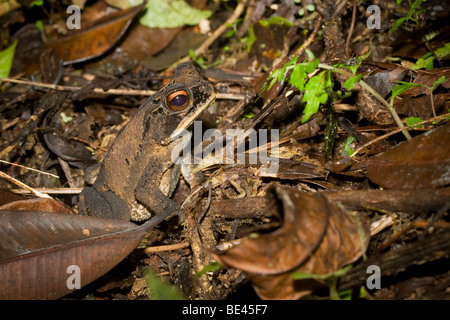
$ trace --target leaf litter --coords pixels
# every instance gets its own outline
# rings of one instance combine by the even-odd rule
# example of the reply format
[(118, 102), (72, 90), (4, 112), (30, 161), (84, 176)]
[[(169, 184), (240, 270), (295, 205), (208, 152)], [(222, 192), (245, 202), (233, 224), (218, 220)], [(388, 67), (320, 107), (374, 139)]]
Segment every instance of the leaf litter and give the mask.
[[(14, 60), (1, 62), (2, 77), (32, 78), (35, 87), (2, 79), (0, 158), (23, 166), (9, 166), (1, 162), (3, 172), (33, 187), (59, 192), (83, 188), (93, 162), (101, 161), (119, 131), (146, 97), (127, 94), (127, 90), (159, 90), (179, 58), (188, 57), (201, 66), (220, 94), (228, 95), (202, 114), (201, 122), (224, 132), (228, 129), (279, 129), (280, 144), (264, 147), (279, 157), (279, 171), (270, 174), (262, 164), (244, 165), (216, 161), (202, 165), (203, 180), (196, 188), (181, 180), (173, 199), (186, 204), (186, 216), (151, 228), (118, 221), (106, 221), (76, 215), (77, 191), (50, 199), (18, 200), (10, 191), (19, 192), (10, 182), (0, 179), (3, 196), (0, 212), (1, 244), (0, 277), (5, 285), (2, 298), (60, 298), (69, 293), (65, 268), (69, 260), (90, 272), (82, 286), (122, 267), (119, 262), (126, 261), (133, 266), (125, 280), (81, 288), (81, 294), (114, 299), (148, 298), (159, 284), (152, 285), (149, 270), (171, 282), (179, 291), (170, 296), (194, 299), (224, 299), (239, 295), (242, 286), (249, 280), (260, 299), (339, 298), (342, 290), (364, 291), (367, 299), (431, 299), (448, 295), (447, 287), (429, 284), (448, 281), (449, 273), (435, 266), (448, 264), (448, 231), (450, 151), (449, 147), (448, 38), (447, 17), (428, 2), (392, 7), (384, 0), (378, 3), (397, 23), (387, 37), (390, 26), (369, 33), (362, 15), (352, 22), (351, 11), (325, 0), (302, 12), (307, 2), (247, 1), (240, 3), (197, 1), (194, 13), (203, 13), (191, 20), (182, 15), (170, 18), (171, 25), (143, 26), (141, 8), (99, 0), (82, 8), (83, 29), (68, 33), (66, 7), (48, 2), (34, 7), (34, 17), (27, 6), (12, 9), (2, 24), (0, 49), (3, 55), (15, 47)], [(385, 290), (368, 288), (366, 268), (372, 264), (380, 265)], [(186, 241), (190, 244), (171, 251), (143, 254), (139, 248), (177, 244)], [(39, 82), (83, 88), (77, 92), (40, 88)], [(191, 54), (212, 32), (221, 29), (219, 36), (195, 55)], [(420, 265), (421, 271), (405, 280), (395, 276)], [(401, 134), (396, 117), (406, 124), (411, 139)], [(26, 166), (55, 174), (51, 176), (26, 170)], [(30, 274), (14, 273), (19, 267), (38, 271)], [(436, 32), (424, 42), (416, 34)], [(24, 283), (35, 283), (35, 290), (21, 290)], [(124, 91), (120, 94), (107, 94), (111, 88)], [(52, 265), (55, 269), (41, 270), (41, 265)], [(164, 296), (166, 291), (153, 293), (153, 297)], [(353, 33), (349, 40), (344, 39), (352, 27)], [(347, 57), (344, 47), (348, 46), (352, 55)], [(322, 25), (322, 38), (316, 33)], [(356, 4), (362, 10), (366, 4)]]

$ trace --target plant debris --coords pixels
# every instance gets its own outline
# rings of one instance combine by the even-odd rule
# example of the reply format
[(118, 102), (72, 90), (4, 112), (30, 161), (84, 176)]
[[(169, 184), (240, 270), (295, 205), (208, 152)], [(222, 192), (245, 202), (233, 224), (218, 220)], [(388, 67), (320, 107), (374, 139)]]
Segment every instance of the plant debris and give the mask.
[[(449, 299), (450, 123), (450, 55), (449, 2), (378, 0), (374, 6), (357, 0), (239, 1), (127, 1), (97, 0), (69, 5), (67, 1), (5, 1), (0, 8), (0, 267), (1, 299), (229, 299), (240, 295), (248, 283), (260, 299)], [(77, 215), (80, 190), (96, 181), (99, 166), (119, 133), (149, 97), (168, 83), (177, 64), (188, 61), (195, 64), (216, 91), (216, 102), (205, 109), (191, 129), (194, 163), (181, 163), (182, 176), (171, 198), (184, 210), (181, 215), (135, 223)], [(78, 284), (75, 269), (66, 269), (76, 265), (84, 276)], [(69, 279), (80, 286), (67, 286)], [(367, 270), (380, 270), (371, 275)]]

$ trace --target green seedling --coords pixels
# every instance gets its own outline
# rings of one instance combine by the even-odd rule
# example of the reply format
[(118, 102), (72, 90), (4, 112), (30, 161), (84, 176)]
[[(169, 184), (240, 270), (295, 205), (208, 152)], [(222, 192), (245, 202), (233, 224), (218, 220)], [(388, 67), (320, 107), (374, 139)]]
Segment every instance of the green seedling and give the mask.
[(148, 292), (149, 297), (153, 300), (184, 300), (186, 299), (176, 286), (165, 281), (151, 271), (147, 270), (144, 274), (147, 286)]
[(219, 270), (220, 270), (221, 266), (218, 262), (214, 262), (212, 263), (207, 265), (201, 270), (196, 274), (196, 278), (198, 279), (199, 278), (203, 275), (209, 272), (213, 272)]
[(415, 64), (410, 68), (414, 70), (424, 69), (429, 70), (433, 69), (435, 59), (441, 60), (443, 58), (450, 56), (450, 43), (446, 43), (443, 47), (439, 48), (434, 51), (434, 56), (432, 52), (427, 52), (423, 57), (419, 58)]
[(324, 284), (329, 287), (329, 296), (331, 300), (340, 300), (339, 294), (337, 290), (337, 285), (339, 278), (346, 274), (352, 267), (352, 264), (334, 272), (329, 273), (325, 274), (317, 274), (302, 272), (296, 272), (292, 274), (294, 280), (310, 280), (312, 279)]
[[(407, 24), (409, 20), (412, 20), (419, 28), (420, 26), (420, 14), (426, 11), (425, 9), (421, 9), (419, 8), (423, 2), (425, 2), (428, 0), (415, 0), (414, 3), (411, 3), (411, 0), (408, 0), (410, 7), (410, 9), (405, 17), (400, 18), (396, 21), (394, 25), (388, 32), (392, 32), (397, 29), (403, 24)], [(401, 4), (402, 0), (397, 0), (397, 5)]]
[[(419, 117), (408, 117), (406, 120), (406, 124), (407, 126), (411, 126), (417, 123), (419, 123), (423, 121), (424, 120)], [(421, 127), (423, 125), (417, 125), (419, 126), (415, 126), (417, 127)]]
[(390, 103), (392, 107), (393, 105), (394, 99), (399, 95), (404, 92), (414, 87), (423, 87), (428, 89), (430, 93), (430, 95), (432, 110), (434, 117), (436, 117), (436, 115), (433, 96), (433, 92), (438, 86), (446, 81), (446, 77), (445, 76), (441, 76), (438, 80), (435, 81), (431, 87), (423, 84), (419, 84), (406, 82), (402, 81), (398, 81), (396, 85), (393, 87), (392, 92), (391, 100)]
[(351, 145), (355, 139), (353, 136), (348, 136), (346, 140), (343, 144), (343, 148), (341, 152), (341, 155), (346, 156), (346, 157), (352, 155), (354, 151), (351, 146)]
[(207, 63), (204, 59), (203, 57), (199, 56), (196, 55), (194, 50), (190, 49), (189, 51), (189, 55), (192, 61), (193, 61), (199, 66), (203, 69), (206, 69), (214, 67), (218, 65), (224, 61), (222, 60), (218, 60), (212, 63)]

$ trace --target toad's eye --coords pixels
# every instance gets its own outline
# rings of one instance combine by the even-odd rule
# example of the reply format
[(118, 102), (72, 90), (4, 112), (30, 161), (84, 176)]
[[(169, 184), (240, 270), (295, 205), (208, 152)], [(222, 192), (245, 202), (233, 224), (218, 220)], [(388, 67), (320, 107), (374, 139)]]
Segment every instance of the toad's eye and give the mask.
[(168, 95), (166, 99), (166, 103), (167, 107), (171, 109), (173, 111), (182, 111), (189, 105), (190, 101), (190, 95), (184, 90), (178, 90)]

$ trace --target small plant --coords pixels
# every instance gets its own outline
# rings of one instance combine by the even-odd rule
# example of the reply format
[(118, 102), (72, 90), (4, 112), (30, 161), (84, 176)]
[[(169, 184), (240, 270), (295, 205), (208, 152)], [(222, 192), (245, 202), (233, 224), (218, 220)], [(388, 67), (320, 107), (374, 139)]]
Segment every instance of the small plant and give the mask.
[(205, 62), (204, 58), (195, 54), (194, 50), (190, 49), (189, 51), (189, 55), (192, 61), (194, 61), (199, 66), (203, 69), (206, 69), (214, 67), (218, 65), (224, 61), (222, 60), (218, 60), (213, 63), (209, 63)]
[(354, 151), (351, 146), (355, 139), (353, 136), (348, 136), (346, 140), (343, 144), (343, 148), (341, 152), (341, 155), (345, 156), (349, 156), (354, 153)]
[[(411, 126), (417, 123), (419, 123), (423, 121), (424, 120), (419, 117), (408, 117), (406, 120), (406, 122), (407, 126)], [(419, 125), (415, 127), (419, 127), (422, 125)]]
[(431, 87), (423, 84), (409, 83), (410, 82), (399, 81), (398, 80), (397, 85), (394, 86), (392, 90), (392, 94), (390, 104), (393, 106), (394, 99), (399, 95), (405, 91), (409, 90), (413, 87), (423, 87), (428, 89), (430, 93), (430, 95), (432, 110), (434, 117), (436, 117), (436, 114), (434, 105), (433, 92), (438, 86), (446, 81), (446, 77), (445, 76), (441, 76), (438, 80), (435, 81)]
[(203, 275), (209, 272), (213, 272), (219, 270), (220, 270), (221, 266), (218, 262), (214, 262), (212, 263), (207, 265), (201, 270), (196, 274), (196, 278), (198, 279), (199, 278)]
[(232, 28), (226, 33), (226, 37), (229, 38), (233, 36), (237, 31), (237, 27), (239, 23), (243, 20), (242, 18), (238, 18), (232, 23), (228, 23), (226, 26), (230, 28)]
[(443, 58), (450, 56), (450, 43), (446, 43), (443, 47), (439, 48), (434, 51), (434, 55), (432, 52), (427, 52), (423, 57), (419, 58), (415, 64), (410, 68), (414, 70), (423, 69), (429, 70), (433, 69), (435, 59), (441, 60)]
[[(334, 141), (337, 131), (337, 123), (332, 105), (332, 102), (345, 98), (351, 95), (351, 90), (358, 81), (360, 81), (362, 75), (356, 74), (363, 58), (359, 58), (350, 64), (339, 64), (331, 67), (326, 65), (319, 64), (318, 58), (311, 61), (297, 62), (297, 57), (294, 57), (281, 68), (274, 70), (270, 75), (263, 86), (261, 94), (266, 90), (269, 90), (277, 81), (282, 83), (287, 81), (303, 93), (302, 101), (306, 103), (301, 121), (303, 123), (307, 122), (311, 116), (318, 112), (320, 105), (327, 105), (325, 115), (328, 121), (324, 136), (327, 159), (331, 159)], [(332, 76), (332, 72), (343, 72), (338, 68), (347, 68), (353, 73), (343, 85), (348, 92), (343, 92), (340, 90), (334, 90), (335, 85)]]
[(352, 267), (352, 265), (349, 265), (339, 270), (326, 274), (316, 274), (301, 272), (296, 272), (292, 275), (295, 280), (307, 280), (312, 279), (322, 283), (328, 286), (329, 290), (329, 298), (332, 300), (341, 300), (340, 295), (337, 290), (337, 285), (339, 278), (346, 274)]
[(184, 300), (186, 299), (177, 287), (163, 280), (155, 274), (149, 270), (147, 270), (144, 275), (145, 276), (148, 292), (149, 297), (153, 300)]
[[(425, 2), (428, 0), (415, 0), (414, 3), (411, 3), (411, 0), (408, 0), (410, 7), (410, 9), (406, 16), (398, 19), (395, 23), (393, 27), (388, 32), (392, 32), (398, 28), (403, 24), (407, 24), (409, 20), (411, 20), (415, 23), (417, 27), (420, 27), (420, 14), (426, 11), (425, 9), (421, 9), (419, 8), (423, 2)], [(401, 4), (402, 0), (397, 0), (397, 5)]]
[[(340, 64), (332, 67), (325, 65), (319, 63), (318, 58), (311, 61), (297, 62), (297, 57), (294, 57), (281, 68), (275, 70), (271, 73), (263, 86), (260, 96), (265, 91), (270, 89), (277, 81), (281, 83), (287, 80), (290, 84), (294, 86), (300, 91), (304, 91), (302, 101), (307, 103), (303, 112), (302, 123), (306, 123), (313, 114), (317, 113), (320, 105), (325, 105), (331, 96), (333, 101), (346, 97), (350, 95), (337, 91), (333, 91), (334, 83), (330, 74), (343, 67), (350, 69), (353, 75), (344, 84), (345, 89), (351, 90), (356, 83), (361, 79), (361, 75), (356, 75), (356, 72), (360, 65), (362, 60), (361, 58), (358, 59), (359, 63), (350, 65)], [(289, 71), (293, 72), (288, 76)], [(326, 69), (321, 71), (319, 69)]]

